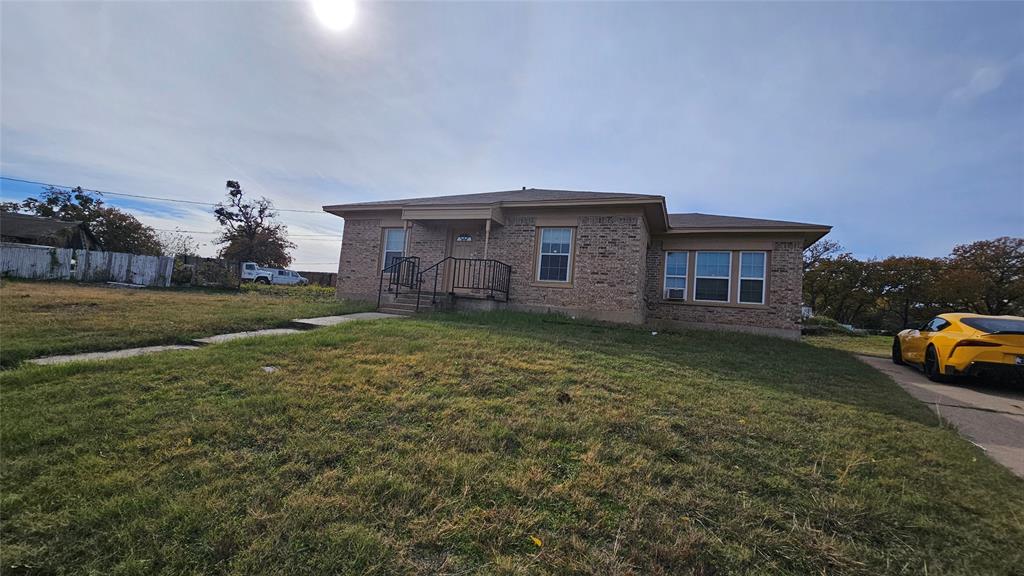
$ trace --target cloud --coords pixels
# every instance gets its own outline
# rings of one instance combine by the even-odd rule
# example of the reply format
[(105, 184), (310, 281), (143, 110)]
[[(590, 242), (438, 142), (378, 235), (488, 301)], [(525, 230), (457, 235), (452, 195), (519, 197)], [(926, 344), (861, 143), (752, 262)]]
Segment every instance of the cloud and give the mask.
[[(998, 209), (960, 221), (974, 207), (1012, 206), (1024, 177), (1024, 111), (1017, 96), (1024, 88), (1009, 55), (1020, 54), (1024, 5), (984, 5), (599, 3), (363, 3), (356, 26), (341, 34), (324, 31), (305, 2), (4, 2), (0, 34), (0, 173), (10, 176), (192, 201), (217, 202), (228, 178), (283, 208), (315, 209), (324, 204), (517, 188), (521, 185), (665, 194), (670, 209), (836, 223), (836, 235), (854, 251), (872, 254), (925, 253), (931, 249), (905, 223), (957, 220), (948, 243), (1015, 232), (1024, 215)], [(139, 216), (165, 229), (214, 230), (217, 225), (204, 207), (183, 214), (157, 208)], [(338, 241), (299, 237), (296, 260), (336, 268)], [(294, 235), (340, 231), (342, 220), (323, 214), (281, 213)], [(954, 105), (989, 95), (984, 106)], [(947, 104), (956, 114), (934, 113)]]
[(1008, 76), (1017, 68), (1024, 67), (1024, 52), (1006, 61), (996, 64), (984, 65), (975, 69), (970, 79), (964, 84), (950, 91), (949, 96), (952, 100), (963, 101), (970, 101), (1000, 89), (1006, 81)]
[(951, 98), (958, 100), (971, 100), (984, 95), (998, 89), (1003, 83), (1006, 77), (1006, 68), (1002, 66), (985, 66), (976, 70), (971, 78), (966, 84), (955, 89), (950, 94)]

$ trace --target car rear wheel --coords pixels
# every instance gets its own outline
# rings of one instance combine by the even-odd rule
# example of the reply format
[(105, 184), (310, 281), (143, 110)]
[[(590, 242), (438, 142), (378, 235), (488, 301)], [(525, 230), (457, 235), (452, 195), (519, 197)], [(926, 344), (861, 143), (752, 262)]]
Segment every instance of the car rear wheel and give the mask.
[(923, 369), (926, 377), (933, 382), (946, 382), (947, 378), (941, 373), (937, 352), (934, 346), (929, 346), (926, 351), (924, 365)]
[(260, 277), (255, 279), (255, 282), (259, 284), (269, 285), (271, 283), (269, 279), (265, 277)]
[(898, 336), (894, 338), (892, 346), (892, 362), (897, 365), (904, 365), (905, 363), (902, 356), (901, 345)]

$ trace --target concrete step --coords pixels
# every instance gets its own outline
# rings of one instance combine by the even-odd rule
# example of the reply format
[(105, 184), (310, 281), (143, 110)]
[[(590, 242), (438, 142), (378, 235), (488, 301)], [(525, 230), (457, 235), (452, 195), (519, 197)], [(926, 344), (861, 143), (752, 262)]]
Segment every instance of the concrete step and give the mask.
[(415, 310), (416, 306), (415, 302), (402, 302), (395, 301), (391, 302), (385, 302), (380, 305), (385, 306), (403, 309)]
[[(414, 304), (417, 302), (417, 298), (414, 296), (410, 296), (403, 295), (392, 298), (392, 302), (410, 303)], [(429, 303), (431, 299), (427, 298), (421, 298), (418, 300), (422, 303), (424, 302)]]
[[(383, 302), (381, 305), (400, 307), (404, 308), (405, 306), (416, 310), (417, 304), (415, 300), (408, 301), (406, 300), (397, 300), (390, 302)], [(433, 307), (429, 300), (421, 300), (419, 303), (419, 310), (430, 309)]]
[(406, 316), (411, 316), (416, 314), (415, 309), (399, 308), (394, 308), (387, 305), (383, 305), (378, 308), (378, 312), (385, 314), (397, 315)]
[[(394, 302), (415, 304), (417, 302), (417, 298), (415, 294), (403, 294), (392, 297), (391, 301)], [(421, 306), (431, 306), (431, 296), (428, 294), (424, 294), (419, 297), (419, 302)], [(440, 296), (436, 299), (440, 301)]]

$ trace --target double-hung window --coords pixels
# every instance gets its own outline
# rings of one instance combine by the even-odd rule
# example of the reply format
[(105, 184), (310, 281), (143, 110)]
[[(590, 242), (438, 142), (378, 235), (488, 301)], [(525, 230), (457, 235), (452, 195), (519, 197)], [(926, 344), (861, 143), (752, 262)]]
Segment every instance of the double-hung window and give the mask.
[(688, 252), (667, 252), (666, 256), (664, 286), (664, 298), (676, 300), (685, 300), (687, 284)]
[(696, 254), (695, 287), (694, 300), (703, 301), (728, 302), (730, 289), (731, 252), (726, 251), (720, 252), (703, 251)]
[(739, 290), (739, 303), (764, 304), (765, 297), (766, 252), (741, 252), (740, 257)]
[(385, 229), (383, 263), (385, 269), (392, 265), (399, 259), (403, 257), (405, 244), (405, 229), (401, 228), (390, 228)]
[(573, 228), (540, 228), (540, 246), (538, 260), (538, 274), (537, 279), (541, 281), (558, 282), (570, 282), (570, 277)]

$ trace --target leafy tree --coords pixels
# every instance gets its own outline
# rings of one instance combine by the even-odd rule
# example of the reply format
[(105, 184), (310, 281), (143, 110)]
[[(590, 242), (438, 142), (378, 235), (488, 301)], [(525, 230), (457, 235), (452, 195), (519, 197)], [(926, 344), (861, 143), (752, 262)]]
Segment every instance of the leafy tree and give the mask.
[(862, 318), (865, 313), (873, 309), (878, 293), (878, 284), (877, 263), (870, 261), (866, 262), (858, 260), (848, 253), (844, 253), (832, 258), (824, 259), (805, 274), (805, 302), (813, 308), (816, 313), (830, 317), (842, 323), (855, 324)]
[(943, 263), (940, 259), (917, 257), (890, 257), (877, 263), (879, 283), (879, 290), (877, 303), (883, 324), (893, 328), (901, 328), (913, 325), (919, 325), (933, 315), (942, 311), (943, 307), (936, 296), (944, 280)]
[(118, 209), (104, 206), (98, 210), (98, 217), (89, 224), (90, 229), (104, 250), (108, 251), (147, 255), (158, 255), (162, 254), (162, 248), (158, 237), (154, 229), (144, 224), (132, 215)]
[(47, 186), (40, 198), (28, 197), (20, 204), (24, 210), (39, 216), (59, 219), (65, 221), (78, 221), (88, 225), (100, 217), (99, 211), (104, 205), (103, 200), (78, 187), (71, 189), (64, 189), (51, 186)]
[(982, 314), (1002, 315), (1007, 314), (1024, 315), (1024, 238), (1001, 237), (991, 240), (984, 240), (956, 246), (947, 260), (950, 271), (946, 279), (948, 300), (953, 304)]
[(144, 224), (131, 214), (105, 204), (102, 199), (78, 187), (69, 190), (50, 186), (45, 188), (39, 198), (33, 197), (26, 198), (20, 205), (21, 210), (40, 216), (80, 222), (91, 232), (103, 250), (136, 254), (155, 255), (162, 253), (155, 229)]
[(245, 194), (237, 181), (226, 181), (227, 201), (218, 204), (214, 211), (215, 218), (224, 229), (217, 243), (226, 245), (218, 251), (221, 258), (240, 262), (251, 261), (263, 266), (280, 267), (287, 267), (292, 260), (289, 251), (295, 248), (294, 244), (287, 240), (287, 226), (274, 221), (277, 215), (270, 200), (263, 197), (251, 201)]
[(820, 243), (809, 248), (804, 254), (804, 301), (819, 314), (862, 327), (896, 329), (919, 324), (938, 313), (956, 311), (990, 314), (1024, 314), (1024, 239), (1004, 237), (956, 246), (949, 257), (929, 258), (908, 256), (890, 257), (880, 261), (860, 261), (834, 243), (830, 246)]

